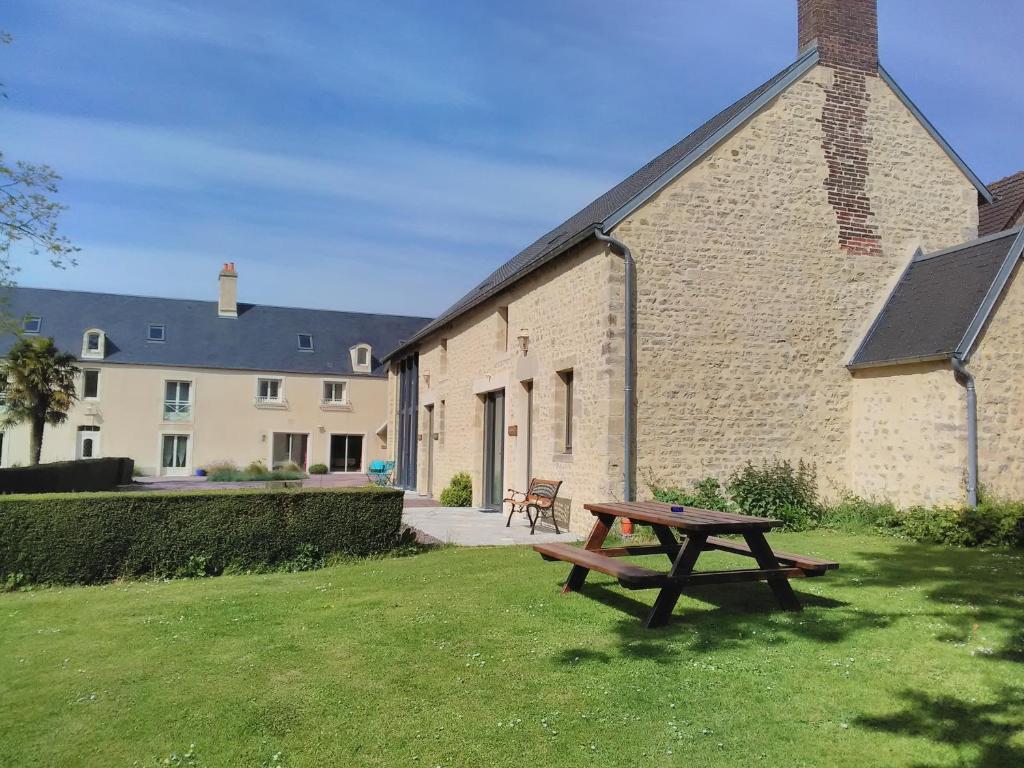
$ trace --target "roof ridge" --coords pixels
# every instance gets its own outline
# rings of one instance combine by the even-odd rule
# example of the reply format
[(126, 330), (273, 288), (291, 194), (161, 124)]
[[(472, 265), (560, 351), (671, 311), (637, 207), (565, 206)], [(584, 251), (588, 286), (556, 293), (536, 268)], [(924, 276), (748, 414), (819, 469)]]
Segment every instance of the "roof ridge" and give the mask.
[(1022, 170), (1012, 173), (998, 180), (992, 182), (987, 185), (991, 188), (996, 185), (998, 185), (1016, 178), (1019, 177), (1024, 180), (1024, 168)]
[(947, 255), (981, 244), (1006, 237), (1019, 235), (1024, 225), (1015, 227), (987, 235), (933, 252), (925, 253), (913, 259), (914, 262), (924, 261)]
[[(0, 288), (0, 295), (7, 291), (29, 290), (59, 293), (148, 300), (176, 302), (186, 302), (216, 305), (217, 300), (154, 296), (150, 295), (117, 293), (72, 289), (64, 289), (22, 285), (13, 285)], [(334, 314), (359, 315), (370, 317), (388, 317), (429, 321), (434, 318), (423, 316), (327, 309), (269, 304), (239, 301), (239, 305), (272, 309), (292, 310), (306, 312), (320, 312)]]

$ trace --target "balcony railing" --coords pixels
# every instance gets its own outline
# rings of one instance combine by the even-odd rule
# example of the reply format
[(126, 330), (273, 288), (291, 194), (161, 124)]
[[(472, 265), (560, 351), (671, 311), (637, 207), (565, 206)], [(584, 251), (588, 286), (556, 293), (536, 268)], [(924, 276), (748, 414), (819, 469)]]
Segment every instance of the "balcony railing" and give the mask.
[(164, 402), (164, 421), (188, 421), (191, 417), (191, 403), (185, 402), (169, 400)]
[(287, 400), (283, 397), (279, 395), (274, 397), (257, 395), (254, 400), (255, 407), (270, 408), (287, 408)]

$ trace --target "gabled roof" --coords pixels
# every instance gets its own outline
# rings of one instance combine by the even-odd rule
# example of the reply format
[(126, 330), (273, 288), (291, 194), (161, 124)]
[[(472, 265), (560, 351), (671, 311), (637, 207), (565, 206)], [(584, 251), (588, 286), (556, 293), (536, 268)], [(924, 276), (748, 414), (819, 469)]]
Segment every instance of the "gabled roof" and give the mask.
[[(375, 375), (384, 374), (378, 357), (397, 346), (430, 321), (425, 318), (239, 304), (237, 318), (219, 318), (216, 302), (18, 287), (6, 291), (7, 311), (19, 318), (32, 314), (41, 317), (40, 336), (52, 336), (60, 349), (79, 356), (85, 330), (100, 329), (106, 334), (106, 353), (102, 363), (113, 363), (234, 369), (267, 372), (352, 375), (350, 347), (365, 342), (373, 347)], [(165, 342), (147, 341), (148, 324), (165, 325)], [(313, 351), (298, 350), (299, 333), (313, 335)], [(0, 356), (4, 356), (14, 341), (13, 334), (0, 335)]]
[[(811, 46), (794, 63), (716, 115), (680, 141), (510, 259), (415, 335), (385, 358), (397, 356), (420, 340), (574, 246), (591, 237), (595, 228), (608, 232), (674, 179), (698, 162), (820, 62), (817, 49)], [(982, 199), (991, 200), (990, 192), (919, 110), (885, 70), (879, 66), (880, 75), (923, 126), (977, 188)]]
[(995, 199), (993, 202), (982, 204), (979, 208), (979, 235), (983, 236), (999, 232), (1012, 227), (1019, 223), (1024, 215), (1024, 170), (989, 185)]
[(1024, 228), (1016, 228), (928, 255), (918, 253), (908, 266), (850, 363), (852, 369), (894, 364), (954, 358), (966, 361), (1024, 249)]
[(811, 49), (790, 66), (709, 120), (683, 139), (510, 259), (393, 353), (390, 357), (492, 296), (561, 253), (591, 236), (595, 227), (613, 226), (610, 222), (619, 223), (631, 206), (635, 209), (666, 183), (697, 161), (808, 71), (818, 62), (817, 49)]

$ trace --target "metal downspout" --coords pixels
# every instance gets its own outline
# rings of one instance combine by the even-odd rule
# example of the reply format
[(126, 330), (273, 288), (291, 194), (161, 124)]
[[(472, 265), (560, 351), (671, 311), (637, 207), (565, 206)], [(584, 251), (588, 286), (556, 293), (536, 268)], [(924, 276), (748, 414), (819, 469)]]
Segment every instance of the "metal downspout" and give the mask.
[(595, 228), (594, 233), (595, 238), (608, 244), (623, 257), (625, 264), (625, 324), (625, 347), (624, 424), (623, 489), (624, 501), (635, 501), (635, 492), (633, 470), (635, 463), (634, 449), (636, 428), (636, 413), (634, 405), (633, 389), (635, 369), (634, 301), (635, 287), (635, 264), (631, 251), (627, 245), (618, 239), (606, 234), (600, 228)]
[(977, 429), (977, 402), (974, 376), (964, 366), (963, 361), (954, 356), (950, 359), (958, 382), (965, 387), (967, 395), (968, 469), (967, 486), (968, 502), (972, 509), (978, 507), (978, 452)]

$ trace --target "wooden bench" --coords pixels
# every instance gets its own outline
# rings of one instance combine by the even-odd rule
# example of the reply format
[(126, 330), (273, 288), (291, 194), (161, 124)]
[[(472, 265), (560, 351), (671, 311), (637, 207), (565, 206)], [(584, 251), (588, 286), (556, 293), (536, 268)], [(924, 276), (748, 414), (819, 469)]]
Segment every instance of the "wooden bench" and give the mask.
[(662, 586), (669, 580), (667, 574), (608, 557), (602, 552), (592, 551), (568, 544), (558, 543), (534, 545), (534, 549), (547, 561), (564, 561), (615, 577), (623, 587), (631, 589), (644, 589)]
[[(792, 566), (801, 570), (807, 576), (816, 576), (824, 574), (828, 570), (839, 569), (839, 563), (785, 552), (773, 549), (773, 553), (780, 564)], [(718, 550), (750, 557), (754, 556), (749, 546), (744, 542), (714, 537), (708, 537), (705, 547), (710, 550)]]

